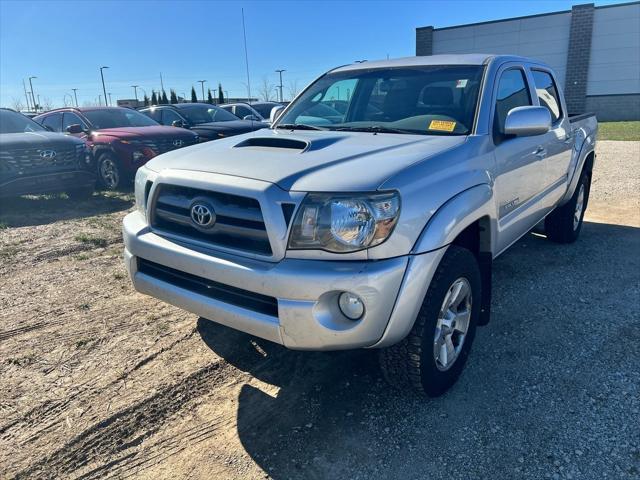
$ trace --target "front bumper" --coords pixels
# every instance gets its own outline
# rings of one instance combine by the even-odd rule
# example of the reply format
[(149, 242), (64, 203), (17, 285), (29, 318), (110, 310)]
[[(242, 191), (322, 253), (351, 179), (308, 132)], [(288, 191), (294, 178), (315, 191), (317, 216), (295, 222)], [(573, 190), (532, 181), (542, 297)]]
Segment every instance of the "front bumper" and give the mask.
[[(171, 241), (152, 232), (140, 212), (133, 212), (125, 217), (123, 225), (125, 263), (136, 290), (162, 300), (213, 321), (280, 344), (293, 349), (316, 350), (332, 350), (385, 345), (396, 340), (407, 322), (401, 317), (413, 309), (419, 299), (404, 298), (401, 303), (409, 307), (393, 310), (401, 288), (416, 291), (411, 278), (405, 277), (406, 271), (415, 271), (418, 264), (407, 267), (417, 260), (420, 266), (420, 275), (433, 271), (432, 265), (439, 255), (405, 256), (376, 261), (331, 261), (286, 259), (273, 263), (210, 251), (198, 250), (192, 245), (187, 246)], [(277, 302), (277, 314), (269, 315), (218, 299), (206, 294), (206, 289), (191, 289), (179, 282), (172, 282), (137, 269), (145, 260), (203, 281), (226, 286), (272, 298)], [(342, 315), (337, 305), (337, 298), (342, 291), (354, 292), (364, 300), (365, 313), (359, 321), (351, 321)], [(394, 324), (395, 334), (386, 330)]]
[(17, 177), (4, 182), (0, 183), (0, 197), (6, 197), (30, 194), (36, 194), (65, 192), (69, 190), (93, 186), (96, 180), (95, 173), (84, 170), (77, 170), (73, 171), (69, 171), (45, 174)]

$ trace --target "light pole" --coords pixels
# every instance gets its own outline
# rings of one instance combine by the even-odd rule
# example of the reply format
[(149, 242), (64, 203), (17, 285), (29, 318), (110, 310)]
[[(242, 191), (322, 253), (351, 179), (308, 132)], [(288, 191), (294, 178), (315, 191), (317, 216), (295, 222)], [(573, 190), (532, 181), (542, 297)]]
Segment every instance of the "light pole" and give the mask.
[(111, 92), (108, 93), (109, 101), (109, 105), (112, 105), (112, 101), (111, 94), (112, 96)]
[(31, 108), (30, 105), (29, 96), (26, 87), (24, 79), (22, 79), (25, 96), (27, 103), (27, 110), (28, 112)]
[(201, 83), (202, 93), (202, 102), (205, 103), (204, 85), (205, 82), (207, 82), (207, 80), (198, 80), (199, 83)]
[(39, 105), (36, 102), (36, 97), (35, 97), (32, 83), (32, 79), (37, 79), (37, 77), (35, 76), (31, 76), (30, 78), (29, 76), (29, 81), (31, 90), (31, 94), (34, 107), (34, 110), (37, 114)]
[(139, 85), (133, 85), (130, 87), (134, 88), (134, 94), (136, 102), (136, 105), (138, 101), (137, 92), (137, 87), (138, 89)]
[(283, 100), (283, 90), (282, 73), (286, 71), (287, 70), (281, 69), (274, 71), (277, 73), (279, 73), (280, 79), (279, 89), (280, 91), (280, 102), (284, 101)]
[(105, 106), (107, 106), (107, 95), (104, 78), (103, 71), (103, 69), (107, 69), (110, 67), (106, 66), (102, 66), (101, 68), (100, 66), (100, 71), (102, 82), (104, 96), (105, 102)]
[(102, 102), (102, 96), (103, 95), (99, 94), (98, 99), (98, 106), (101, 106)]
[(77, 93), (77, 88), (72, 88), (72, 89), (74, 93), (74, 95), (76, 107), (78, 107), (77, 95), (76, 91)]

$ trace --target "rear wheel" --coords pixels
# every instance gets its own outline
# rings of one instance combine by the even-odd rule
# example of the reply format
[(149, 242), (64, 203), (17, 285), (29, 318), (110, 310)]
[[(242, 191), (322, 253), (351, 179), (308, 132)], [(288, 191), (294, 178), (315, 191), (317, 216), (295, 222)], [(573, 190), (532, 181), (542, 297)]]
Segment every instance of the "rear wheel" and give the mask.
[(582, 227), (584, 215), (587, 207), (590, 190), (590, 176), (587, 171), (583, 171), (577, 185), (574, 193), (569, 202), (554, 210), (545, 220), (545, 232), (548, 238), (553, 241), (559, 243), (571, 243), (577, 240)]
[(120, 187), (123, 182), (123, 175), (122, 170), (117, 159), (111, 153), (103, 153), (98, 159), (97, 165), (98, 171), (98, 181), (101, 187), (110, 190), (114, 190)]
[(380, 352), (380, 362), (383, 373), (388, 382), (402, 389), (410, 388), (429, 396), (439, 396), (448, 390), (455, 382), (464, 368), (475, 334), (481, 306), (481, 281), (480, 270), (475, 256), (467, 249), (453, 245), (449, 247), (437, 270), (426, 294), (412, 330), (404, 340)]

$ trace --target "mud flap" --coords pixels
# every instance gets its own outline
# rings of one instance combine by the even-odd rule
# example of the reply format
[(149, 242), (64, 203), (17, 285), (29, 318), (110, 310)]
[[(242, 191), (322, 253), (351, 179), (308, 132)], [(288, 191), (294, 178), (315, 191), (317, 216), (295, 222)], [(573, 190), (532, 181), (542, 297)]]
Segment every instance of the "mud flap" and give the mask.
[(480, 316), (478, 325), (483, 326), (488, 324), (490, 319), (490, 313), (492, 290), (492, 256), (491, 252), (480, 252), (478, 256), (479, 264), (481, 272), (482, 287)]

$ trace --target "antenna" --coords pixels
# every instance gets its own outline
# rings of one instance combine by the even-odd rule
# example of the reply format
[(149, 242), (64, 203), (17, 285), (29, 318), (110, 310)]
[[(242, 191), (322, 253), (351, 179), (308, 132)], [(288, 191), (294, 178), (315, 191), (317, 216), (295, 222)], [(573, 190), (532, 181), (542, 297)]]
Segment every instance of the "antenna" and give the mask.
[(247, 78), (247, 82), (248, 98), (247, 100), (250, 105), (251, 99), (250, 78), (249, 71), (248, 54), (247, 49), (246, 32), (244, 14), (244, 8), (241, 9), (242, 15), (242, 21), (244, 41), (245, 57), (246, 68)]

